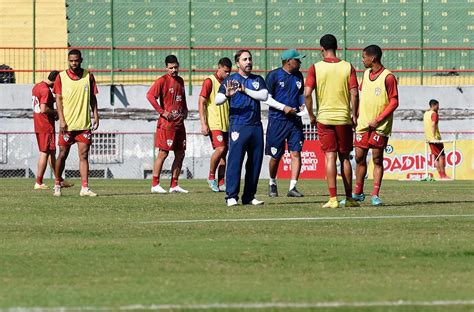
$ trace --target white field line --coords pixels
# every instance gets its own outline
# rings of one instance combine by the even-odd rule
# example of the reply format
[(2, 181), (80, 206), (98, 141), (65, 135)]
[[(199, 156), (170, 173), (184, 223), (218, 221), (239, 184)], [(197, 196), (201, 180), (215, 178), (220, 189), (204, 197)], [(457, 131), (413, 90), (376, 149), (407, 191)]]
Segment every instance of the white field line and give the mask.
[(141, 304), (122, 306), (110, 307), (94, 307), (90, 306), (80, 307), (16, 307), (0, 309), (0, 312), (65, 312), (88, 311), (123, 311), (146, 310), (150, 311), (167, 310), (205, 310), (234, 309), (238, 310), (243, 309), (250, 309), (254, 310), (259, 309), (292, 309), (325, 308), (353, 308), (376, 307), (418, 306), (474, 306), (474, 300), (446, 300), (424, 301), (406, 301), (400, 300), (398, 301), (385, 301), (363, 302), (330, 302), (308, 303), (277, 303), (267, 302), (257, 303), (207, 304), (163, 304), (141, 305)]
[(221, 222), (250, 222), (273, 221), (320, 221), (343, 220), (373, 220), (396, 219), (406, 219), (429, 218), (465, 218), (474, 217), (474, 214), (455, 214), (451, 215), (447, 214), (443, 214), (439, 215), (387, 215), (375, 216), (345, 217), (298, 217), (254, 218), (250, 218), (204, 219), (169, 220), (141, 221), (137, 223), (144, 224), (156, 224), (179, 223), (198, 223)]

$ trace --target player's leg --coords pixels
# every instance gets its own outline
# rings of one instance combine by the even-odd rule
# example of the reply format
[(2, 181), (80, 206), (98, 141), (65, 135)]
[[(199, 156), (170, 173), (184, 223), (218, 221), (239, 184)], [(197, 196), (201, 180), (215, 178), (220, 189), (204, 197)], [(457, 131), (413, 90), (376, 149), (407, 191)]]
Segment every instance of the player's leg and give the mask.
[(37, 190), (49, 189), (49, 187), (43, 183), (43, 177), (48, 163), (49, 153), (47, 152), (40, 152), (37, 167), (36, 180), (35, 182), (34, 189)]
[(368, 148), (364, 148), (356, 146), (355, 149), (356, 173), (356, 181), (354, 191), (352, 195), (353, 199), (360, 201), (364, 201), (365, 197), (364, 190), (364, 186), (365, 178), (367, 174), (367, 160)]
[(379, 196), (379, 193), (381, 185), (384, 172), (383, 161), (384, 148), (372, 148), (372, 157), (374, 166), (373, 175), (373, 182), (372, 201), (372, 205), (378, 206), (383, 204)]
[[(215, 192), (219, 192), (219, 188), (218, 181), (216, 181), (215, 175), (218, 168), (222, 162), (223, 156), (224, 158), (227, 151), (226, 141), (225, 143), (224, 138), (222, 131), (212, 130), (210, 136), (212, 144), (214, 151), (211, 156), (210, 163), (210, 168), (208, 178), (208, 183), (211, 190)], [(225, 171), (225, 159), (224, 161), (224, 173)]]
[(337, 138), (336, 134), (335, 127), (330, 125), (325, 125), (321, 123), (317, 124), (318, 129), (318, 133), (321, 144), (322, 151), (325, 153), (325, 163), (326, 177), (329, 194), (329, 201), (323, 205), (323, 208), (338, 208), (339, 204), (337, 200), (337, 192), (336, 181), (337, 171), (336, 167), (337, 153), (338, 148), (337, 143)]
[(336, 128), (338, 144), (338, 155), (341, 167), (341, 175), (344, 187), (345, 193), (345, 199), (341, 202), (341, 206), (348, 207), (357, 207), (361, 205), (352, 198), (352, 167), (350, 159), (350, 154), (353, 149), (353, 134), (352, 125), (341, 125), (334, 128)]
[(449, 178), (451, 177), (447, 176), (445, 166), (446, 168), (446, 157), (444, 153), (443, 153), (439, 156), (438, 163), (439, 168), (438, 169), (441, 179), (451, 179)]
[(227, 176), (226, 193), (226, 200), (228, 206), (236, 206), (239, 198), (240, 186), (240, 182), (242, 166), (245, 154), (247, 141), (241, 131), (242, 126), (231, 126), (229, 131), (230, 135), (229, 144), (229, 154), (227, 159), (226, 178)]
[(59, 135), (58, 140), (59, 151), (58, 155), (56, 159), (55, 170), (55, 183), (53, 196), (61, 196), (61, 190), (62, 176), (67, 158), (68, 157), (71, 145), (75, 142), (74, 138), (71, 136), (71, 132), (67, 132)]
[(258, 185), (259, 177), (263, 160), (264, 139), (263, 138), (263, 128), (260, 126), (252, 126), (246, 127), (247, 137), (248, 137), (247, 156), (245, 178), (245, 182), (244, 189), (242, 197), (242, 204), (260, 205), (264, 203), (263, 201), (258, 201), (255, 197)]
[(304, 141), (304, 137), (303, 126), (301, 122), (296, 123), (289, 121), (288, 123), (287, 140), (291, 158), (291, 177), (290, 181), (289, 190), (287, 194), (288, 197), (303, 197), (303, 194), (299, 192), (296, 188), (300, 173), (301, 169), (301, 153)]
[(266, 135), (265, 155), (270, 156), (269, 167), (269, 184), (268, 197), (278, 197), (277, 174), (279, 163), (283, 154), (285, 150), (285, 141), (286, 137), (285, 126), (285, 122), (277, 119), (270, 119), (268, 125)]
[(89, 154), (91, 142), (83, 142), (78, 140), (77, 143), (79, 158), (79, 165), (81, 180), (81, 186), (80, 196), (89, 196), (93, 197), (98, 195), (89, 187), (88, 179), (89, 175)]
[(178, 181), (180, 175), (183, 162), (185, 155), (185, 150), (183, 149), (175, 149), (174, 152), (174, 158), (171, 169), (171, 177), (170, 188), (169, 192), (172, 193), (188, 193), (188, 191), (180, 187)]
[[(159, 150), (158, 154), (155, 159), (153, 164), (152, 177), (152, 183), (151, 192), (154, 193), (168, 193), (160, 184), (160, 177), (164, 161), (165, 161), (168, 156), (174, 138), (174, 135), (172, 138), (168, 138), (168, 134), (165, 129), (157, 128), (155, 135), (155, 141), (154, 148)], [(169, 141), (171, 144), (168, 144)]]
[(282, 158), (278, 158), (270, 157), (269, 164), (269, 187), (268, 196), (271, 197), (278, 197), (278, 193), (277, 184), (276, 180), (279, 163), (281, 159)]
[(217, 172), (218, 170), (218, 185), (219, 191), (224, 192), (225, 192), (226, 188), (225, 183), (226, 160), (227, 155), (228, 151), (228, 143), (229, 145), (228, 138), (228, 132), (222, 132), (223, 140), (223, 145), (225, 148), (221, 155), (221, 158), (218, 167)]

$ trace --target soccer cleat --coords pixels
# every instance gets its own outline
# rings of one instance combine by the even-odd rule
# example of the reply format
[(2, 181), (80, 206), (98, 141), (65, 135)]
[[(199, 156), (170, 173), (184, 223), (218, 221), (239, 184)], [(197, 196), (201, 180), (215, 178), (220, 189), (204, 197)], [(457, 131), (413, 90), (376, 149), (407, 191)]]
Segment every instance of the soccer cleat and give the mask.
[(53, 196), (58, 197), (62, 196), (61, 195), (61, 186), (59, 185), (55, 185), (54, 188)]
[(96, 197), (97, 195), (96, 193), (92, 191), (89, 187), (82, 187), (80, 192), (80, 196), (82, 197), (87, 196), (92, 197)]
[(336, 197), (332, 198), (330, 198), (330, 199), (327, 203), (322, 206), (324, 208), (330, 208), (334, 209), (339, 208), (339, 202), (338, 202)]
[(64, 188), (68, 188), (74, 186), (74, 185), (75, 184), (68, 181), (64, 180), (60, 182), (61, 187)]
[(358, 194), (352, 193), (352, 199), (354, 199), (356, 201), (361, 202), (365, 200), (365, 195), (364, 193)]
[(383, 203), (380, 197), (376, 195), (372, 195), (371, 200), (372, 207), (373, 206), (382, 206), (383, 204)]
[(304, 195), (299, 192), (296, 188), (295, 186), (294, 188), (288, 191), (287, 196), (288, 197), (303, 197)]
[(176, 187), (170, 187), (169, 192), (172, 193), (189, 193), (189, 191), (182, 188), (178, 185), (174, 186)]
[(271, 197), (278, 197), (278, 192), (277, 185), (275, 184), (271, 184), (270, 186), (269, 184), (269, 189), (268, 196)]
[(47, 185), (43, 183), (41, 184), (35, 183), (34, 188), (34, 190), (46, 190), (50, 189), (48, 185), (47, 187)]
[(224, 184), (218, 186), (220, 192), (225, 192), (226, 190), (226, 185)]
[(360, 203), (352, 198), (347, 198), (345, 199), (340, 201), (339, 204), (342, 207), (348, 208), (355, 207), (360, 207)]
[(158, 184), (159, 185), (153, 186), (151, 188), (151, 193), (167, 193), (167, 191)]
[(234, 198), (230, 198), (228, 199), (227, 200), (227, 207), (237, 206), (238, 204), (237, 200)]
[(220, 192), (219, 187), (216, 180), (207, 180), (209, 186), (213, 192)]

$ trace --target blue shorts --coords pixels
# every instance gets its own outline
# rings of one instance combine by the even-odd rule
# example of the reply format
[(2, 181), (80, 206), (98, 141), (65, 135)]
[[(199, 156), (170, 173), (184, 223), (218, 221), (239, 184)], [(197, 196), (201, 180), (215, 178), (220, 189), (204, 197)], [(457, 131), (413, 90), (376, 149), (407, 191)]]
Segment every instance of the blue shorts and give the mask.
[(266, 136), (266, 143), (265, 154), (277, 159), (281, 158), (285, 151), (285, 142), (287, 142), (289, 151), (301, 152), (304, 141), (303, 125), (301, 120), (288, 120), (270, 119), (268, 124)]

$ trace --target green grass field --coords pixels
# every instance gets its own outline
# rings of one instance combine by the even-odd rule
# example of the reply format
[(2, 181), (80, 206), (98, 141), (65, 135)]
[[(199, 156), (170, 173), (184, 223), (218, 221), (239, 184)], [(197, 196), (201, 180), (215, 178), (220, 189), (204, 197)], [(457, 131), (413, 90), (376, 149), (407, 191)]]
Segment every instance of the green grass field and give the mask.
[[(223, 193), (211, 193), (204, 181), (184, 180), (180, 183), (192, 193), (156, 195), (149, 193), (150, 182), (141, 180), (91, 180), (91, 187), (100, 194), (95, 198), (79, 198), (79, 186), (64, 190), (62, 198), (54, 198), (51, 191), (32, 191), (33, 180), (1, 179), (0, 186), (0, 311), (19, 311), (18, 307), (43, 307), (39, 311), (57, 311), (64, 306), (64, 311), (95, 310), (160, 310), (185, 311), (201, 308), (208, 311), (246, 310), (287, 311), (474, 311), (474, 181), (438, 182), (410, 182), (384, 181), (381, 195), (387, 205), (373, 209), (367, 202), (359, 209), (324, 209), (320, 206), (328, 199), (324, 181), (301, 181), (298, 188), (307, 195), (299, 200), (282, 197), (271, 199), (266, 196), (267, 181), (261, 180), (258, 198), (266, 201), (264, 206), (241, 206), (231, 209), (226, 208)], [(289, 181), (279, 181), (280, 195), (285, 193)], [(163, 222), (161, 221), (197, 220), (193, 222)], [(366, 192), (371, 190), (371, 181), (367, 182)]]

